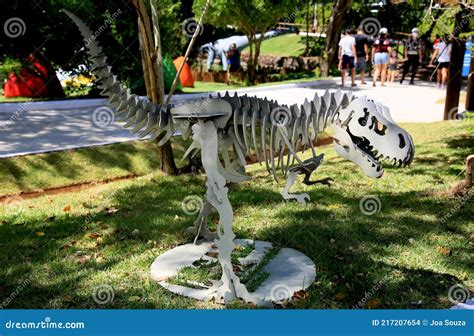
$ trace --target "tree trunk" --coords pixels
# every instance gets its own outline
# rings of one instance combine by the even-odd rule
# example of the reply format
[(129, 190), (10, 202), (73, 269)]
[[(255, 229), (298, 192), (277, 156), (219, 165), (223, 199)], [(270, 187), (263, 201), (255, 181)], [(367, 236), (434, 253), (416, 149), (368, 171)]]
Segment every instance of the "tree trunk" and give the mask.
[(252, 86), (255, 82), (256, 72), (256, 64), (254, 63), (255, 59), (254, 55), (255, 55), (254, 33), (253, 32), (249, 33), (251, 34), (247, 33), (247, 37), (249, 41), (249, 56), (247, 64), (247, 84)]
[(323, 56), (322, 73), (323, 76), (328, 76), (335, 59), (337, 58), (338, 49), (338, 45), (343, 26), (347, 13), (347, 11), (351, 4), (352, 0), (336, 0), (333, 9), (329, 22), (327, 29), (326, 38), (326, 42), (325, 51)]
[(464, 32), (469, 28), (469, 24), (463, 21), (469, 21), (463, 17), (468, 12), (465, 9), (455, 14), (455, 28), (452, 37), (452, 48), (449, 69), (449, 75), (446, 96), (444, 114), (444, 120), (447, 120), (455, 118), (458, 112), (459, 100), (462, 83), (462, 71), (465, 48), (465, 41), (459, 38), (459, 35)]
[[(148, 99), (156, 104), (163, 104), (164, 100), (164, 94), (163, 73), (161, 53), (161, 45), (159, 35), (159, 31), (155, 33), (155, 41), (150, 21), (150, 17), (143, 0), (131, 0), (137, 12), (138, 16), (139, 39), (146, 90)], [(170, 140), (162, 146), (157, 146), (157, 151), (160, 161), (160, 169), (167, 174), (175, 175), (179, 172), (176, 166)]]

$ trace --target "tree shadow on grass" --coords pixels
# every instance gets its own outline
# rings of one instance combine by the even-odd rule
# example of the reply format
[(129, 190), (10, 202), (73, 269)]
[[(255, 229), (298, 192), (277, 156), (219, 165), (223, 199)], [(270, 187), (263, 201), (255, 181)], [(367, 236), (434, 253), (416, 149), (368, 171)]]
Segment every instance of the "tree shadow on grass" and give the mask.
[[(275, 188), (260, 187), (248, 182), (230, 194), (236, 221), (234, 229), (238, 237), (270, 241), (279, 246), (296, 248), (310, 257), (317, 266), (317, 283), (310, 288), (308, 300), (294, 302), (291, 307), (304, 308), (355, 307), (380, 280), (383, 284), (371, 297), (381, 299), (380, 308), (413, 308), (412, 302), (421, 300), (424, 308), (447, 307), (445, 299), (448, 287), (463, 282), (452, 275), (434, 271), (436, 260), (414, 261), (411, 268), (406, 266), (407, 258), (420, 258), (424, 249), (438, 249), (436, 236), (453, 235), (459, 240), (450, 257), (446, 256), (442, 262), (458, 269), (469, 269), (469, 261), (466, 256), (468, 209), (461, 209), (444, 222), (436, 221), (451, 208), (455, 201), (424, 196), (418, 192), (382, 192), (378, 194), (382, 205), (381, 212), (372, 216), (363, 215), (359, 208), (360, 196), (348, 194), (341, 189), (314, 188), (309, 195), (317, 201), (304, 206), (291, 202), (283, 202)], [(12, 218), (5, 219), (9, 224), (0, 225), (0, 248), (8, 252), (2, 258), (3, 269), (0, 290), (1, 297), (7, 297), (17, 289), (25, 279), (33, 279), (8, 307), (13, 308), (78, 307), (82, 308), (101, 307), (90, 296), (97, 284), (89, 285), (98, 274), (107, 273), (114, 287), (116, 299), (107, 304), (107, 308), (195, 307), (194, 301), (180, 298), (166, 291), (147, 279), (150, 264), (156, 256), (175, 246), (191, 241), (192, 236), (184, 233), (185, 228), (191, 225), (196, 217), (186, 215), (180, 206), (187, 195), (203, 196), (204, 190), (204, 179), (200, 177), (182, 176), (175, 178), (161, 176), (148, 181), (138, 181), (109, 195), (108, 210), (96, 205), (85, 215), (63, 214), (52, 219), (32, 217), (22, 223)], [(244, 219), (249, 206), (260, 208), (265, 214), (266, 224), (250, 222)], [(100, 233), (102, 239), (94, 248), (91, 233)], [(97, 262), (97, 254), (104, 254), (104, 262)], [(44, 231), (45, 237), (35, 236), (36, 231)], [(82, 255), (93, 256), (89, 261), (81, 259)], [(137, 272), (145, 275), (137, 278)], [(428, 258), (437, 259), (428, 253)]]

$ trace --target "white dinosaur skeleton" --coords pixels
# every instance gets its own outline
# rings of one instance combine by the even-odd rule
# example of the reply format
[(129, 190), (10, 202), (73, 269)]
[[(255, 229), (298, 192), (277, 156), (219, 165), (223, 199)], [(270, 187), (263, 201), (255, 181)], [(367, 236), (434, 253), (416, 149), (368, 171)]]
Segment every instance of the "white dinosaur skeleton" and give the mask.
[[(227, 192), (238, 183), (250, 179), (245, 173), (246, 160), (253, 152), (260, 163), (264, 163), (268, 171), (277, 179), (280, 172), (288, 180), (281, 194), (285, 200), (294, 199), (302, 203), (309, 199), (308, 194), (292, 194), (288, 192), (299, 175), (305, 175), (303, 183), (310, 185), (317, 183), (330, 185), (331, 178), (310, 181), (310, 176), (323, 161), (323, 154), (317, 155), (314, 145), (317, 135), (328, 126), (334, 131), (334, 145), (337, 153), (360, 167), (366, 175), (377, 178), (383, 175), (381, 159), (385, 159), (400, 167), (410, 165), (414, 156), (414, 146), (411, 136), (393, 121), (387, 108), (364, 97), (356, 98), (349, 93), (327, 91), (321, 97), (316, 94), (312, 101), (307, 100), (300, 106), (295, 105), (288, 107), (266, 99), (244, 96), (219, 95), (178, 106), (169, 105), (161, 106), (140, 99), (121, 86), (107, 64), (107, 59), (95, 40), (90, 38), (93, 34), (84, 23), (72, 13), (64, 11), (76, 23), (85, 39), (94, 73), (110, 103), (115, 109), (116, 116), (119, 121), (126, 121), (125, 127), (132, 127), (132, 132), (142, 137), (152, 134), (150, 141), (159, 140), (159, 145), (165, 144), (178, 128), (186, 140), (192, 135), (193, 142), (184, 157), (200, 155), (207, 178), (207, 191), (205, 201), (194, 226), (189, 229), (199, 237), (209, 240), (215, 239), (219, 250), (219, 261), (223, 270), (221, 279), (215, 288), (217, 301), (226, 302), (238, 298), (255, 302), (252, 296), (234, 273), (231, 263), (231, 253), (234, 247), (232, 229), (233, 213)], [(207, 217), (213, 209), (217, 210), (219, 217), (217, 233), (210, 232), (207, 226)], [(311, 150), (311, 158), (303, 161), (298, 157), (298, 148)]]

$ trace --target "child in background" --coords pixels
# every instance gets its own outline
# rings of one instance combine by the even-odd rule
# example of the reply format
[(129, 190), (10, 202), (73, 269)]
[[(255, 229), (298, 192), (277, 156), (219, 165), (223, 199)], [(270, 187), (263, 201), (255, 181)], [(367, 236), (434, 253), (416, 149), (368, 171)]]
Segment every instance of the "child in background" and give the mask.
[(388, 76), (388, 80), (389, 82), (393, 82), (396, 77), (398, 73), (398, 54), (396, 50), (393, 50), (390, 56), (389, 63)]

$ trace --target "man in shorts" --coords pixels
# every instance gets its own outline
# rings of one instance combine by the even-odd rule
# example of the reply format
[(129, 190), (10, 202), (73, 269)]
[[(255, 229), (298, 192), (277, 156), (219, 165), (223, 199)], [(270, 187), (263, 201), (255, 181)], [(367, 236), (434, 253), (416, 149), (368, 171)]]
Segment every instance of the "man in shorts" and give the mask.
[(355, 63), (357, 62), (357, 58), (355, 46), (356, 44), (355, 39), (352, 35), (352, 30), (347, 28), (345, 36), (340, 39), (339, 45), (339, 68), (341, 71), (341, 79), (342, 81), (341, 86), (344, 86), (346, 71), (347, 70), (351, 71), (352, 87), (356, 86), (355, 81)]
[(356, 66), (356, 70), (360, 71), (361, 84), (366, 84), (365, 79), (365, 74), (367, 66), (367, 62), (369, 57), (368, 54), (368, 45), (369, 41), (368, 36), (364, 34), (363, 27), (359, 27), (356, 35), (354, 36), (356, 44), (355, 46), (357, 59)]

